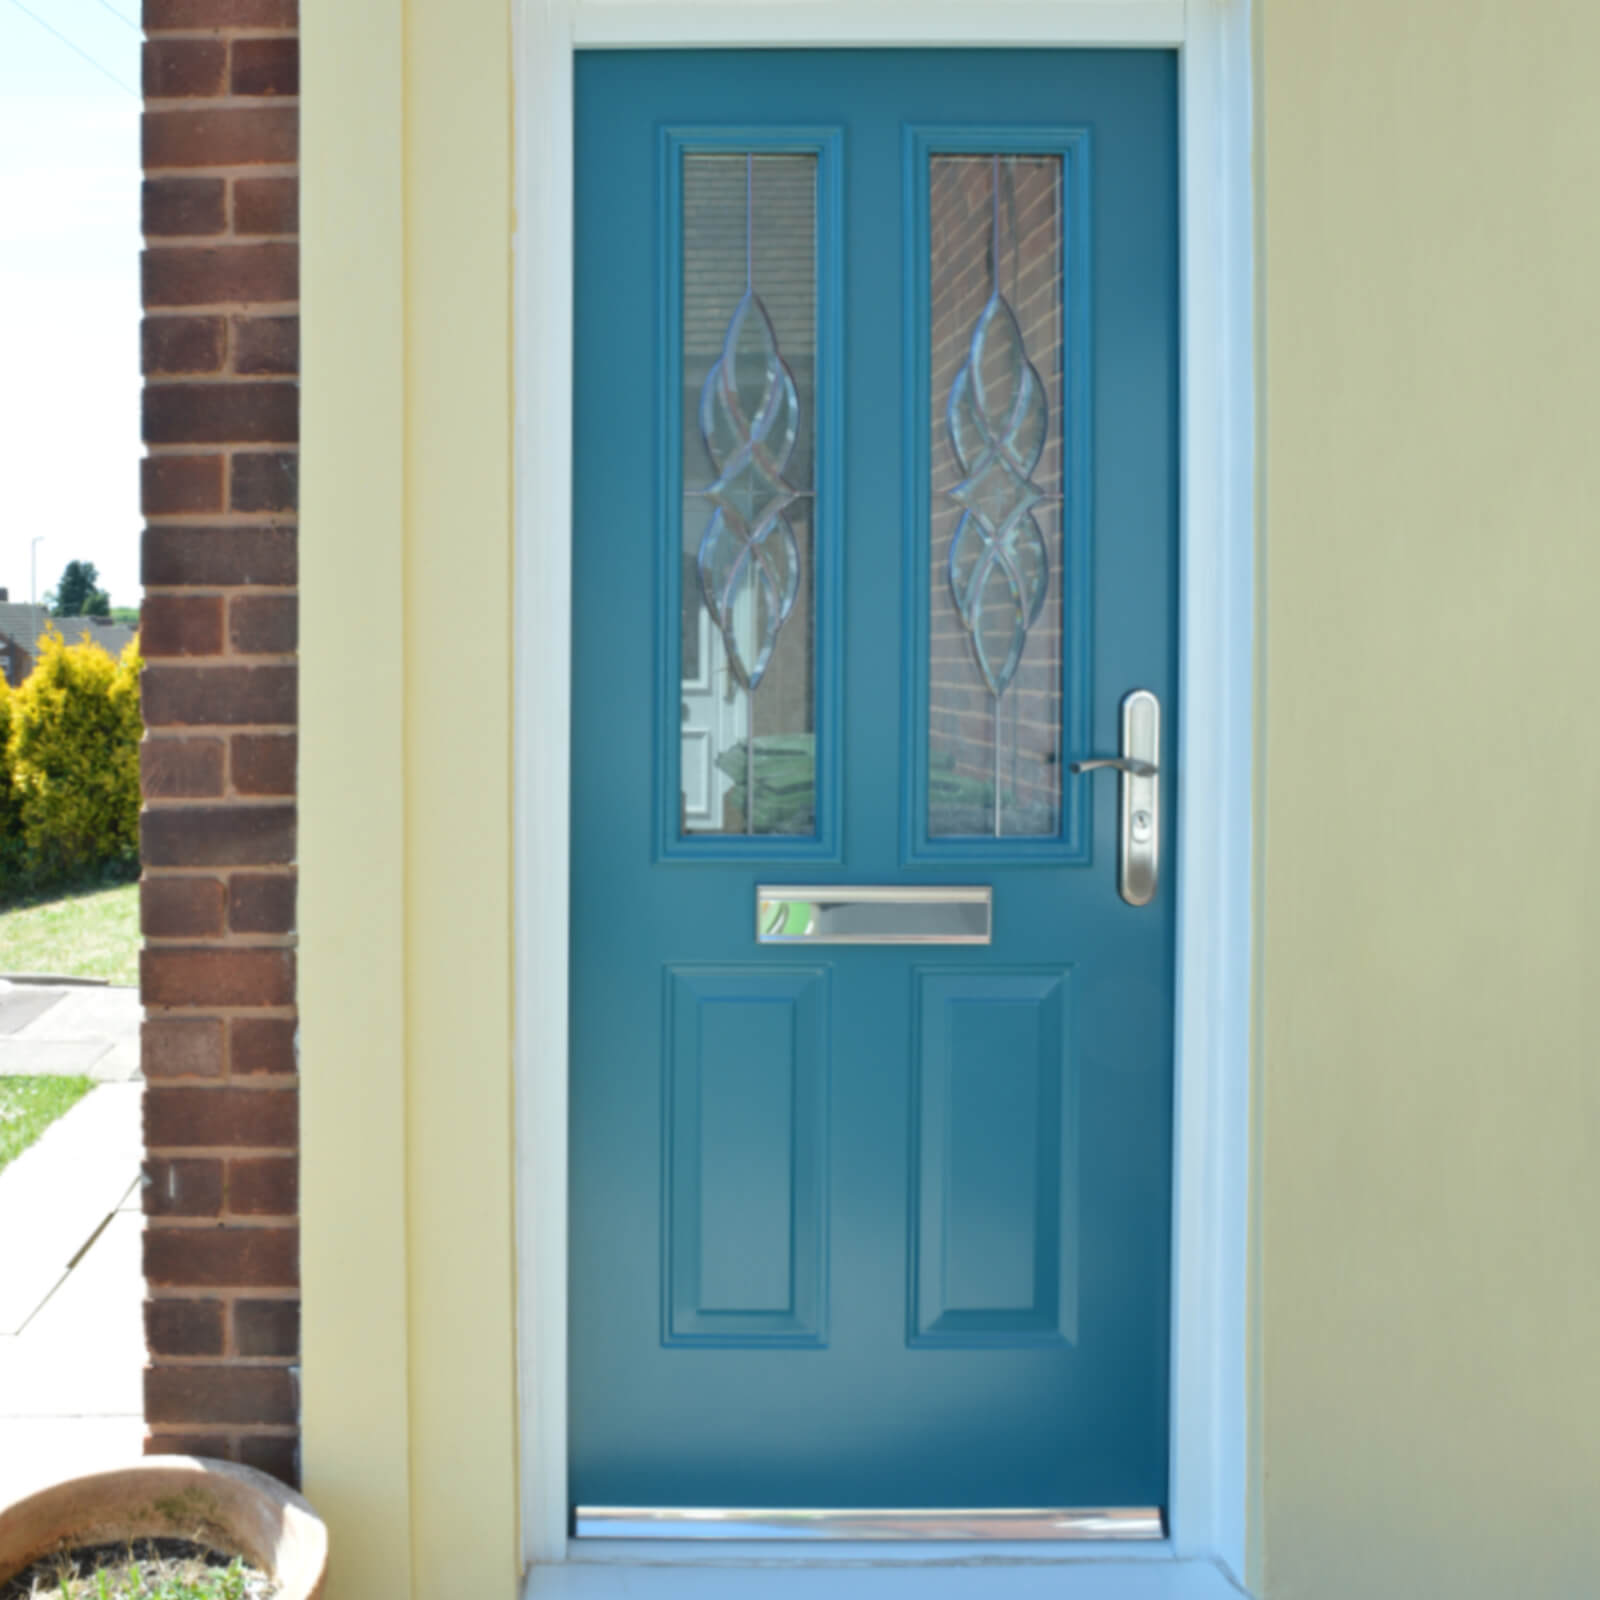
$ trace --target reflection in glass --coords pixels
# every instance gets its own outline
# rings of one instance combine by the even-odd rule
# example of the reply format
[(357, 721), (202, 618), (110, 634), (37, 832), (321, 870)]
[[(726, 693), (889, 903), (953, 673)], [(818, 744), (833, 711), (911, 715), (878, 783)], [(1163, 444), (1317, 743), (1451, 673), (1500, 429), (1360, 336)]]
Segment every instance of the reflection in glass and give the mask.
[(1061, 159), (1057, 156), (934, 156), (930, 166), (930, 278), (933, 433), (929, 832), (932, 837), (1055, 835), (1060, 825), (1063, 450), (1062, 427)]
[(683, 157), (683, 415), (684, 551), (681, 746), (683, 832), (811, 834), (815, 826), (814, 735), (814, 611), (811, 568), (816, 269), (816, 157), (694, 152)]

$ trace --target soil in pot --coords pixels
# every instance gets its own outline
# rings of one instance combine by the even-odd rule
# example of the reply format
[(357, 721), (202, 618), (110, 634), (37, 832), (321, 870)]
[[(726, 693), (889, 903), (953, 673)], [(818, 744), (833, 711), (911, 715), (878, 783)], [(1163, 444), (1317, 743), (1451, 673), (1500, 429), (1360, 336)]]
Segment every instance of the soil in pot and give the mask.
[(68, 1548), (39, 1560), (0, 1587), (0, 1600), (272, 1600), (278, 1589), (266, 1574), (242, 1561), (186, 1539), (154, 1538), (123, 1543)]

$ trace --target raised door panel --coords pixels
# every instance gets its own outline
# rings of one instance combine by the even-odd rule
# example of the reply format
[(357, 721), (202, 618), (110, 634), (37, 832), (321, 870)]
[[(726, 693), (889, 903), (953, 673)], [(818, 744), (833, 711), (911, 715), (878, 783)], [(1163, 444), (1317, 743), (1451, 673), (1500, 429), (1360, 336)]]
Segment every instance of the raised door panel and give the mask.
[(1078, 1240), (1077, 1079), (1070, 1048), (1070, 974), (990, 970), (923, 971), (919, 979), (912, 1340), (919, 1344), (1007, 1346), (1071, 1341), (1076, 1337)]
[(817, 970), (679, 969), (668, 973), (667, 1192), (664, 1263), (666, 1343), (819, 1344), (823, 1341), (825, 1224), (826, 974)]

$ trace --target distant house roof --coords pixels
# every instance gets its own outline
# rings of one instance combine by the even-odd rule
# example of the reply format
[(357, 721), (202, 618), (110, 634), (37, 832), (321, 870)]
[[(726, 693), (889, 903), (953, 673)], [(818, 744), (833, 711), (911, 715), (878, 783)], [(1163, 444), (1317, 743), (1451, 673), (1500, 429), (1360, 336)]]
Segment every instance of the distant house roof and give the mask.
[(31, 654), (37, 654), (37, 638), (50, 618), (46, 606), (8, 602), (0, 604), (0, 633), (11, 639)]
[(49, 626), (53, 626), (69, 644), (79, 643), (85, 630), (93, 641), (114, 657), (118, 656), (135, 634), (132, 628), (87, 617), (51, 618), (47, 606), (24, 603), (0, 602), (0, 634), (14, 641), (32, 656), (38, 657), (38, 636)]
[(92, 642), (101, 646), (115, 659), (135, 636), (136, 628), (86, 617), (54, 619), (55, 625), (69, 644), (79, 643), (86, 628)]

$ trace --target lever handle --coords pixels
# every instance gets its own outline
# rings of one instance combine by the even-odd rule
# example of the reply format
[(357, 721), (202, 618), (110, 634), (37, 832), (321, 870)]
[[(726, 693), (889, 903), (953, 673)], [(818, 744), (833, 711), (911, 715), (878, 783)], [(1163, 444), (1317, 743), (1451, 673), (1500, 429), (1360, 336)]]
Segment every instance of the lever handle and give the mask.
[(1155, 763), (1134, 757), (1110, 757), (1090, 758), (1070, 763), (1070, 770), (1076, 774), (1108, 769), (1139, 778), (1155, 778), (1159, 770)]
[(1160, 811), (1159, 753), (1160, 749), (1160, 707), (1156, 694), (1144, 688), (1128, 692), (1121, 704), (1121, 754), (1113, 756), (1092, 757), (1070, 763), (1070, 770), (1077, 775), (1104, 769), (1119, 773), (1119, 835), (1118, 891), (1125, 902), (1137, 908), (1149, 904), (1157, 890), (1159, 871)]

